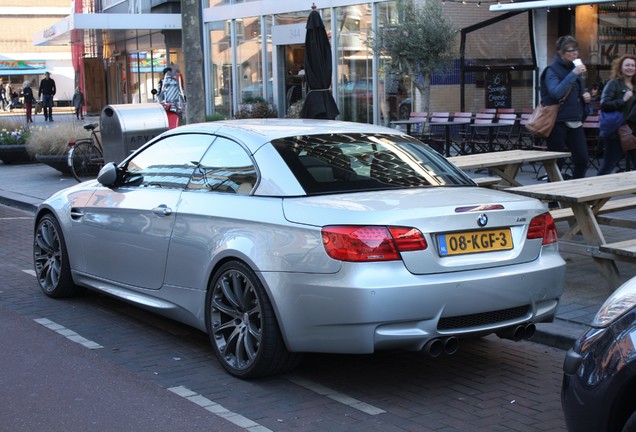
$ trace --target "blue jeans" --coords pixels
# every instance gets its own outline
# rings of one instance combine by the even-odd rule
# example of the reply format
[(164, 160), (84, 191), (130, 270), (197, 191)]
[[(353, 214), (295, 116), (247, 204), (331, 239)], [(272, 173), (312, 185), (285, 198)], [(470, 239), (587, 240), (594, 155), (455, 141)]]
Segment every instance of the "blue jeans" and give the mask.
[[(582, 127), (574, 128), (570, 128), (564, 123), (556, 123), (551, 135), (547, 138), (548, 150), (561, 152), (565, 151), (569, 148), (573, 165), (573, 178), (581, 178), (585, 177), (589, 160), (587, 141)], [(563, 159), (560, 159), (558, 165), (561, 170), (563, 165)]]
[(53, 96), (54, 95), (42, 95), (42, 103), (43, 111), (45, 119), (48, 119), (52, 118)]
[(610, 136), (604, 140), (603, 160), (598, 172), (598, 175), (603, 175), (613, 173), (617, 166), (624, 154), (631, 164), (630, 169), (636, 169), (636, 150), (634, 150), (624, 153), (620, 144), (619, 138)]

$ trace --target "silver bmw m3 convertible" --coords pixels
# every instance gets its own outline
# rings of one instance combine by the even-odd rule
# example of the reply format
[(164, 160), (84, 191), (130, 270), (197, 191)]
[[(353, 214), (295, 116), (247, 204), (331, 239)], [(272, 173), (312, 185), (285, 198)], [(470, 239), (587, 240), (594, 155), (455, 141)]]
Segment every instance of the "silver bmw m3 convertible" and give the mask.
[(50, 297), (69, 297), (89, 288), (127, 301), (205, 331), (222, 366), (235, 377), (252, 378), (281, 373), (294, 367), (305, 352), (368, 353), (385, 349), (423, 350), (433, 355), (455, 352), (462, 337), (477, 337), (493, 333), (510, 338), (530, 337), (535, 323), (553, 320), (565, 283), (565, 263), (558, 251), (555, 223), (541, 202), (509, 193), (478, 187), (469, 177), (425, 144), (396, 130), (372, 125), (322, 120), (257, 119), (225, 121), (179, 127), (162, 134), (118, 164), (107, 163), (96, 178), (54, 194), (38, 208), (34, 230), (34, 264), (40, 288)]

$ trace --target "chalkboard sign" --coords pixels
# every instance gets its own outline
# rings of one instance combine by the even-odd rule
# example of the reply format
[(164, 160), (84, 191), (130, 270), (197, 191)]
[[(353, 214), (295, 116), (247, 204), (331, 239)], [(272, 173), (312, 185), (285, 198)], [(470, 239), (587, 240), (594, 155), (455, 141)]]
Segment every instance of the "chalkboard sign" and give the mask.
[(486, 75), (486, 84), (485, 88), (486, 92), (485, 97), (486, 97), (485, 106), (487, 108), (511, 108), (511, 103), (510, 72), (488, 72)]

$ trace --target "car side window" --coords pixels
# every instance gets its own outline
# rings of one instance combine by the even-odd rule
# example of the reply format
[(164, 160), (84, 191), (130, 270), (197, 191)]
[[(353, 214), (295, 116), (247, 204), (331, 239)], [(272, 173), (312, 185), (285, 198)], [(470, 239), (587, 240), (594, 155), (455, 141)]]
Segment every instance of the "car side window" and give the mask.
[(182, 188), (186, 186), (195, 168), (212, 141), (214, 137), (204, 134), (181, 134), (167, 137), (155, 143), (129, 161), (127, 168), (130, 177), (142, 177), (141, 187)]
[(250, 157), (244, 148), (236, 142), (222, 137), (218, 137), (202, 158), (200, 164), (194, 172), (188, 189), (195, 189), (248, 195), (255, 185), (257, 178), (256, 169)]

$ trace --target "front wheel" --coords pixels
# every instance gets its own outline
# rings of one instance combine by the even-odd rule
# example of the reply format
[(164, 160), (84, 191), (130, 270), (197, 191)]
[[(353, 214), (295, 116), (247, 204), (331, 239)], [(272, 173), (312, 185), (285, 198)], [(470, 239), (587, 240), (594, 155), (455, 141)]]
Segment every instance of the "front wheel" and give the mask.
[(217, 357), (223, 366), (231, 375), (245, 379), (262, 377), (282, 373), (295, 367), (300, 359), (300, 355), (287, 351), (271, 303), (260, 281), (249, 267), (240, 262), (229, 262), (222, 265), (213, 277), (207, 300), (207, 326), (210, 339)]
[(81, 293), (83, 288), (76, 286), (73, 282), (71, 274), (69, 258), (60, 225), (52, 215), (47, 214), (39, 220), (35, 229), (34, 237), (33, 254), (36, 277), (40, 287), (46, 295), (57, 298), (62, 297), (70, 297)]
[(75, 145), (69, 150), (68, 159), (69, 167), (74, 178), (79, 182), (85, 181), (92, 178), (95, 178), (104, 164), (104, 161), (102, 153), (98, 147), (90, 140), (83, 140), (75, 143)]

